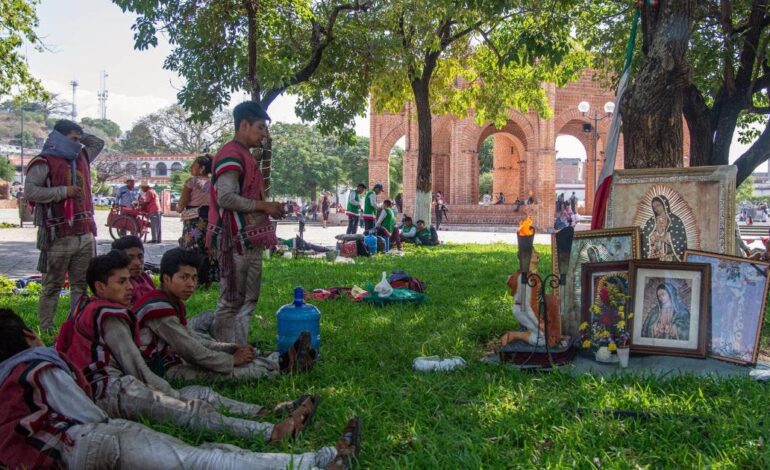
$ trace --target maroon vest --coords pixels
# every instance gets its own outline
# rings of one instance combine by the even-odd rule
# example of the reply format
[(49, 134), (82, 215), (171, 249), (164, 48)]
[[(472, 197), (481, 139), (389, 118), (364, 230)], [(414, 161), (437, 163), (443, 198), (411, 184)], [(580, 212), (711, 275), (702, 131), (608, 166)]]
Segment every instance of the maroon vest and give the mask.
[[(44, 221), (45, 230), (49, 241), (60, 238), (91, 233), (95, 236), (96, 232), (90, 182), (90, 166), (85, 151), (81, 151), (77, 158), (77, 184), (82, 190), (82, 197), (73, 199), (74, 209), (74, 219), (71, 224), (65, 219), (65, 200), (50, 203), (42, 204), (45, 216)], [(44, 164), (48, 166), (48, 177), (47, 186), (51, 187), (72, 185), (71, 164), (65, 159), (42, 154), (32, 159), (29, 164), (28, 169), (37, 164)]]
[(177, 317), (182, 325), (187, 325), (186, 310), (184, 302), (173, 302), (163, 290), (155, 289), (136, 300), (133, 306), (137, 323), (138, 335), (138, 346), (147, 364), (155, 372), (162, 376), (168, 368), (182, 363), (182, 361), (165, 341), (159, 337), (146, 325), (146, 321), (168, 317)]
[[(65, 431), (77, 422), (52, 410), (46, 401), (46, 393), (53, 392), (42, 389), (38, 378), (41, 371), (58, 366), (50, 362), (42, 360), (35, 360), (17, 365), (8, 377), (0, 386), (0, 396), (3, 404), (0, 408), (0, 466), (7, 466), (12, 469), (64, 468), (61, 458), (61, 447), (73, 444)], [(86, 394), (90, 397), (90, 390), (82, 375), (74, 367), (70, 367), (69, 373)]]

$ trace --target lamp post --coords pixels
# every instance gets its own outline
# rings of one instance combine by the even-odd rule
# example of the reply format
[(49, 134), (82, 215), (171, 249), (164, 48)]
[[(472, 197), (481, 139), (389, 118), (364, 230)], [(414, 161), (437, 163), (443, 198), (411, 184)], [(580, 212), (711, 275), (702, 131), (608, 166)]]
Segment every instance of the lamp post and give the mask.
[[(587, 101), (583, 101), (578, 104), (578, 111), (580, 111), (581, 115), (593, 121), (593, 144), (594, 154), (593, 158), (594, 162), (593, 168), (594, 190), (596, 192), (596, 187), (598, 175), (597, 160), (598, 150), (597, 152), (598, 138), (598, 123), (602, 120), (611, 117), (615, 107), (614, 102), (609, 101), (604, 104), (605, 115), (599, 113), (595, 109), (593, 116), (590, 115), (586, 116), (590, 109), (590, 105)], [(591, 132), (590, 125), (588, 123), (589, 128), (587, 130), (585, 124), (583, 128), (584, 132)]]

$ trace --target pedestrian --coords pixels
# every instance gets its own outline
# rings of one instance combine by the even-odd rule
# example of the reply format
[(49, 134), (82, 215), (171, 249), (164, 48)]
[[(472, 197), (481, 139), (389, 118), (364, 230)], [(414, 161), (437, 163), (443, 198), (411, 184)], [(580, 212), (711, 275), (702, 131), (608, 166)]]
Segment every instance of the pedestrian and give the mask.
[(403, 213), (403, 197), (402, 193), (398, 193), (395, 198), (395, 201), (396, 207), (399, 213)]
[(135, 183), (134, 176), (128, 175), (125, 180), (125, 185), (119, 188), (115, 198), (114, 205), (121, 207), (133, 208), (139, 197), (139, 189), (135, 187)]
[(95, 252), (96, 225), (94, 219), (90, 174), (90, 164), (104, 147), (104, 141), (92, 135), (84, 134), (83, 129), (77, 123), (67, 120), (59, 120), (49, 135), (40, 154), (32, 159), (28, 166), (24, 190), (25, 198), (35, 204), (35, 223), (38, 227), (37, 247), (41, 250), (38, 267), (44, 275), (38, 310), (40, 328), (44, 331), (52, 331), (60, 292), (67, 276), (70, 284), (70, 301), (73, 306), (85, 292), (88, 264)]
[(503, 192), (499, 192), (495, 205), (501, 205), (505, 203), (505, 197)]
[(377, 198), (383, 191), (383, 184), (378, 183), (373, 186), (371, 190), (366, 193), (363, 199), (362, 210), (362, 217), (364, 221), (364, 229), (366, 233), (371, 232), (374, 228), (378, 207)]
[(349, 191), (346, 212), (349, 221), (346, 234), (356, 234), (358, 229), (359, 220), (361, 208), (361, 199), (362, 195), (366, 189), (366, 185), (362, 183), (359, 183), (356, 188)]
[(323, 224), (323, 228), (327, 228), (328, 221), (329, 217), (331, 203), (330, 192), (326, 190), (323, 195), (321, 205)]
[(207, 233), (207, 248), (217, 250), (220, 269), (220, 294), (211, 331), (212, 335), (217, 341), (241, 344), (247, 343), (250, 326), (260, 294), (263, 250), (277, 245), (276, 230), (269, 217), (281, 218), (285, 215), (283, 203), (265, 201), (264, 182), (257, 159), (249, 152), (253, 148), (259, 147), (267, 135), (269, 116), (257, 102), (247, 101), (236, 106), (233, 111), (235, 134), (234, 139), (224, 145), (215, 156), (212, 167), (213, 173), (209, 204), (209, 225)]
[(436, 192), (433, 196), (432, 206), (433, 205), (436, 221), (436, 230), (439, 230), (442, 220), (446, 218), (447, 209), (441, 192)]
[(577, 203), (577, 198), (575, 192), (573, 191), (569, 199), (569, 203), (570, 207), (572, 213), (576, 214), (577, 213), (576, 209)]
[(150, 220), (151, 240), (147, 243), (161, 243), (161, 214), (162, 214), (156, 191), (150, 187), (150, 183), (147, 181), (143, 181), (140, 186), (142, 192), (139, 198), (139, 204), (140, 208), (143, 212), (147, 213)]

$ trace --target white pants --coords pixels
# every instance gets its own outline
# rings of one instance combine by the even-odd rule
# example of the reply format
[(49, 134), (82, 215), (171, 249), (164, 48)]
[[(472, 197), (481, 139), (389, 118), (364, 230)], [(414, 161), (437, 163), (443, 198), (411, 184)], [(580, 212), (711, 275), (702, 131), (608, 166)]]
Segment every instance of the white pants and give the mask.
[[(521, 285), (517, 292), (513, 306), (513, 311), (514, 317), (518, 320), (520, 325), (530, 332), (530, 334), (527, 342), (532, 346), (544, 346), (546, 342), (544, 333), (539, 328), (539, 322), (536, 315), (531, 306), (529, 297), (538, 293), (530, 286)], [(527, 291), (527, 297), (522, 300), (521, 292)], [(522, 303), (525, 305), (522, 310)]]
[[(229, 271), (221, 268), (225, 264), (220, 258), (220, 294), (211, 331), (213, 337), (218, 341), (239, 344), (247, 344), (251, 320), (253, 318), (260, 293), (262, 272), (262, 249), (244, 249), (243, 254), (233, 253), (233, 269)], [(234, 277), (235, 291), (230, 293), (229, 280)]]
[[(183, 398), (179, 399), (150, 388), (133, 376), (123, 376), (119, 378), (111, 378), (104, 398), (97, 400), (96, 404), (111, 418), (121, 418), (133, 420), (146, 419), (153, 421), (169, 422), (175, 425), (187, 427), (193, 430), (208, 430), (227, 433), (246, 439), (260, 438), (265, 441), (269, 440), (274, 427), (273, 423), (266, 423), (225, 416), (217, 412), (214, 407), (218, 405), (226, 408), (236, 402), (225, 398), (204, 387), (189, 387), (180, 391)], [(231, 411), (255, 415), (259, 408), (252, 410), (248, 409), (248, 404), (242, 404)], [(208, 400), (202, 402), (200, 398)]]
[(336, 450), (332, 447), (325, 447), (318, 451), (300, 454), (259, 453), (243, 450), (234, 446), (205, 444), (199, 447), (191, 446), (171, 436), (154, 431), (140, 424), (120, 419), (115, 419), (105, 423), (96, 423), (72, 426), (67, 432), (75, 443), (63, 451), (62, 456), (67, 468), (80, 470), (101, 469), (161, 470), (184, 469), (234, 470), (247, 468), (260, 470), (293, 468), (300, 469), (324, 468), (336, 455)]

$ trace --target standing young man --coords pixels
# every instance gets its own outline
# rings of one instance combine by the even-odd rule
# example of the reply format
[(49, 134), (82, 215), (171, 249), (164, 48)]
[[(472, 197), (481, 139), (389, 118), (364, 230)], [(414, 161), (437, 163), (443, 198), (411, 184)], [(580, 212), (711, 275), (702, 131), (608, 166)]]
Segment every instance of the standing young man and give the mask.
[(349, 220), (346, 234), (356, 234), (358, 229), (359, 220), (361, 209), (361, 197), (367, 187), (363, 183), (359, 183), (355, 189), (350, 191), (348, 197), (346, 209), (346, 214)]
[(211, 333), (217, 341), (240, 344), (247, 343), (250, 324), (259, 298), (261, 283), (263, 249), (277, 245), (275, 229), (269, 217), (281, 218), (285, 215), (282, 203), (265, 201), (264, 182), (257, 159), (250, 153), (250, 149), (258, 147), (267, 135), (267, 122), (271, 119), (257, 102), (247, 101), (236, 106), (233, 111), (235, 130), (235, 138), (223, 146), (214, 158), (209, 208), (209, 222), (206, 247), (216, 249), (219, 258), (220, 274), (220, 294)]
[(39, 270), (45, 273), (38, 310), (41, 330), (52, 330), (60, 291), (64, 285), (65, 275), (69, 277), (71, 306), (85, 293), (87, 267), (95, 251), (96, 226), (94, 220), (90, 179), (90, 164), (104, 146), (104, 141), (92, 135), (84, 135), (81, 127), (73, 121), (59, 120), (49, 135), (40, 154), (31, 160), (28, 167), (24, 190), (26, 199), (35, 203), (35, 223), (38, 227), (37, 245), (41, 252)]
[(140, 206), (144, 212), (148, 213), (151, 227), (151, 241), (147, 243), (161, 243), (161, 211), (158, 196), (155, 190), (151, 188), (148, 180), (141, 183), (142, 193), (139, 198)]
[(362, 216), (365, 225), (364, 227), (366, 233), (374, 229), (378, 206), (377, 201), (377, 196), (383, 192), (383, 185), (378, 183), (373, 186), (372, 190), (368, 191), (365, 196), (363, 202)]

